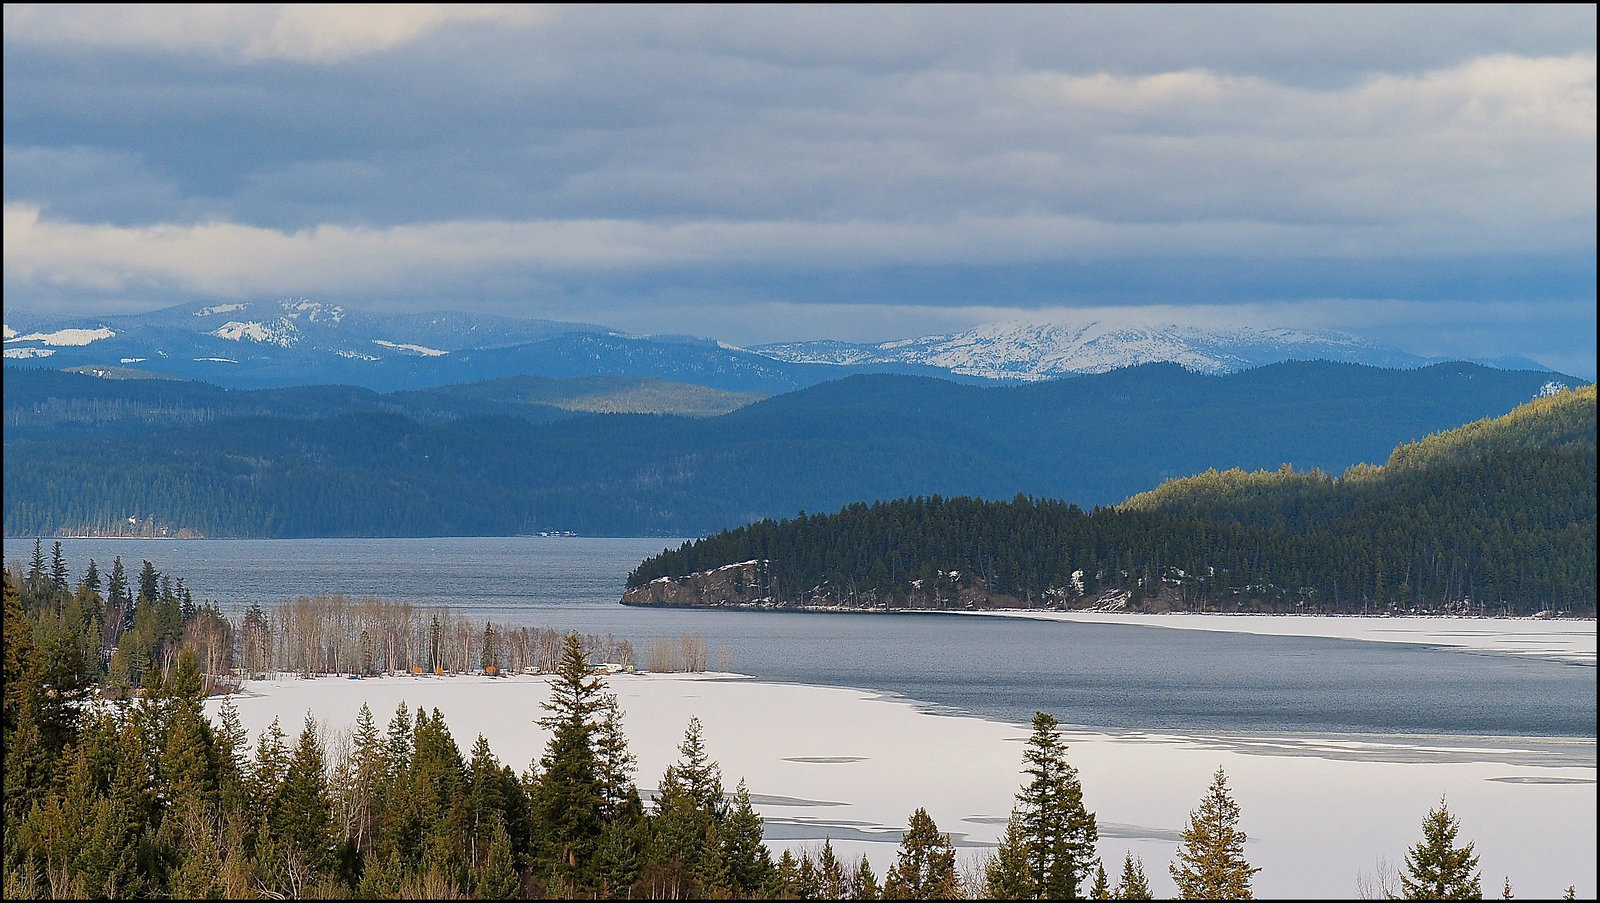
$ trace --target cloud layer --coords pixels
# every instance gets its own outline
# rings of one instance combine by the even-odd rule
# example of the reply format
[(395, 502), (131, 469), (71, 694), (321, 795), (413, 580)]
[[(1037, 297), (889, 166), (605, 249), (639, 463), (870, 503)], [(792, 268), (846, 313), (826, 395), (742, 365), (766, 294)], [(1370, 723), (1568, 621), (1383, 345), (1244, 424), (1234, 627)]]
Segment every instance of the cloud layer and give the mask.
[[(952, 310), (1021, 312), (1087, 306), (1266, 304), (1331, 298), (1458, 305), (1457, 321), (1498, 305), (1536, 302), (1560, 323), (1561, 355), (1592, 361), (1596, 195), (1596, 18), (1592, 7), (1349, 8), (883, 7), (7, 7), (5, 11), (5, 285), (8, 306), (123, 309), (197, 297), (241, 298), (305, 293), (391, 309), (476, 306), (535, 315), (604, 310), (623, 328), (681, 318), (682, 330), (721, 335), (747, 305), (835, 310), (837, 338), (886, 338), (873, 323), (900, 322), (907, 334), (950, 321)], [(727, 338), (749, 342), (793, 337), (771, 320)], [(1460, 352), (1541, 355), (1531, 326), (1508, 347)], [(1572, 325), (1588, 322), (1587, 346), (1573, 346)]]

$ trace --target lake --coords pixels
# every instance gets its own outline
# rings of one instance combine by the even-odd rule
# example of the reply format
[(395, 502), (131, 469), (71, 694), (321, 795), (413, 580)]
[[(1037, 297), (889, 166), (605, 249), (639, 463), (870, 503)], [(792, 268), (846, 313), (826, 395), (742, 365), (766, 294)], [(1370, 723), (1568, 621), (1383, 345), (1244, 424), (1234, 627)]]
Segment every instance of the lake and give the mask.
[[(641, 650), (650, 638), (697, 634), (735, 670), (767, 680), (886, 691), (941, 709), (1024, 723), (1038, 710), (1051, 712), (1065, 725), (1097, 730), (1167, 731), (1213, 735), (1297, 733), (1424, 736), (1595, 737), (1596, 668), (1428, 646), (931, 614), (820, 613), (639, 609), (618, 605), (628, 572), (644, 558), (682, 540), (563, 537), (273, 540), (62, 539), (73, 581), (93, 558), (103, 572), (120, 555), (132, 579), (146, 558), (160, 571), (182, 577), (197, 600), (212, 600), (229, 613), (322, 592), (445, 605), (471, 618), (628, 638)], [(6, 538), (5, 561), (27, 564), (34, 540)]]

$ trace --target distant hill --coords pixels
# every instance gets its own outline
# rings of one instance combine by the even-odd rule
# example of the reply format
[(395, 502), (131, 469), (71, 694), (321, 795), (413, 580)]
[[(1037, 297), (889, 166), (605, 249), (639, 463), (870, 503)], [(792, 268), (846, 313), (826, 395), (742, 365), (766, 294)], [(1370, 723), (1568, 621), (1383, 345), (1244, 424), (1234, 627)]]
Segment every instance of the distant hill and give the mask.
[(386, 395), (348, 386), (242, 392), (164, 381), (112, 380), (30, 371), (31, 378), (5, 380), (5, 529), (9, 535), (113, 531), (133, 517), (142, 531), (183, 530), (210, 536), (343, 536), (498, 535), (565, 529), (592, 535), (699, 535), (760, 519), (836, 509), (853, 502), (924, 494), (1009, 499), (1018, 494), (1065, 499), (1086, 507), (1114, 504), (1167, 479), (1213, 469), (1274, 469), (1283, 463), (1337, 473), (1357, 463), (1386, 460), (1395, 446), (1483, 417), (1503, 414), (1538, 393), (1551, 374), (1493, 370), (1463, 363), (1394, 371), (1347, 364), (1291, 362), (1223, 376), (1202, 376), (1167, 363), (1028, 385), (987, 388), (913, 376), (856, 376), (769, 398), (719, 416), (587, 414), (562, 409), (537, 379)]
[(1012, 321), (985, 325), (959, 333), (866, 344), (835, 342), (792, 342), (757, 346), (751, 349), (783, 361), (848, 365), (900, 363), (939, 367), (955, 373), (986, 378), (1031, 381), (1112, 370), (1158, 362), (1175, 363), (1196, 373), (1224, 374), (1289, 360), (1325, 360), (1393, 368), (1418, 367), (1431, 361), (1345, 333), (1282, 329), (1213, 328), (1173, 325), (1113, 325), (1091, 320), (1075, 322)]
[(728, 392), (775, 394), (858, 373), (893, 372), (972, 380), (944, 369), (916, 364), (887, 363), (845, 367), (785, 362), (709, 339), (683, 336), (633, 336), (591, 324), (449, 312), (374, 316), (316, 300), (302, 299), (182, 305), (146, 313), (51, 320), (29, 317), (27, 329), (6, 328), (4, 358), (12, 366), (66, 370), (127, 368), (238, 389), (317, 385), (355, 385), (379, 391), (419, 389), (530, 374), (553, 379), (604, 375), (695, 384)]
[[(373, 315), (310, 298), (182, 305), (140, 314), (47, 319), (8, 311), (4, 355), (15, 366), (112, 372), (121, 368), (245, 389), (311, 385), (355, 385), (383, 392), (418, 389), (526, 375), (557, 379), (597, 375), (660, 379), (738, 393), (779, 394), (857, 374), (880, 373), (927, 376), (974, 384), (1013, 383), (1106, 372), (1149, 363), (1174, 363), (1192, 372), (1219, 375), (1289, 360), (1319, 360), (1409, 369), (1435, 362), (1352, 335), (1289, 329), (1209, 328), (1176, 325), (1114, 326), (1098, 322), (998, 322), (958, 333), (869, 344), (828, 341), (800, 341), (741, 348), (710, 338), (676, 335), (633, 335), (593, 324), (451, 312)], [(1501, 369), (1543, 369), (1529, 360), (1482, 362)]]
[(933, 496), (848, 506), (836, 514), (764, 521), (725, 531), (644, 561), (630, 576), (624, 603), (643, 605), (884, 608), (1087, 607), (1122, 610), (1254, 610), (1382, 613), (1404, 611), (1522, 614), (1553, 610), (1594, 613), (1596, 594), (1596, 390), (1590, 385), (1530, 402), (1499, 418), (1485, 419), (1396, 448), (1384, 466), (1360, 465), (1337, 477), (1318, 472), (1228, 470), (1173, 480), (1120, 506), (1086, 513), (1075, 505), (1020, 497), (999, 502)]

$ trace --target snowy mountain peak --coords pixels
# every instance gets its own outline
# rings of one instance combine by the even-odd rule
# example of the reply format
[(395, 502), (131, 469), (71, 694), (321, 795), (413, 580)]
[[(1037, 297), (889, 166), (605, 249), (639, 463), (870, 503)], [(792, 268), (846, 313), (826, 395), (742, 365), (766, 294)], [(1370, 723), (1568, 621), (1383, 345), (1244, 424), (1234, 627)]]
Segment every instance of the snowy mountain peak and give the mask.
[(834, 342), (801, 342), (759, 346), (752, 350), (781, 361), (846, 365), (895, 363), (938, 367), (963, 375), (995, 379), (1035, 381), (1071, 374), (1097, 373), (1154, 362), (1173, 362), (1197, 373), (1222, 374), (1286, 360), (1322, 359), (1407, 368), (1425, 363), (1421, 358), (1337, 332), (1312, 332), (1282, 328), (1211, 328), (1170, 324), (1158, 326), (1115, 324), (1096, 320), (1080, 322), (1015, 320), (982, 325), (963, 332), (869, 344)]

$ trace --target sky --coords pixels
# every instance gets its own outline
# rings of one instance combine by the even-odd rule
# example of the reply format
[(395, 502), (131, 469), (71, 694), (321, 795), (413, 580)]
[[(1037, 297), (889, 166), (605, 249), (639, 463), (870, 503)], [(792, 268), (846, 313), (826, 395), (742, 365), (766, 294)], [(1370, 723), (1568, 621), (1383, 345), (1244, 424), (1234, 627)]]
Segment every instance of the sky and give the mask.
[(368, 311), (462, 310), (597, 323), (636, 333), (693, 333), (741, 344), (815, 338), (873, 341), (946, 333), (1005, 319), (1342, 329), (1419, 354), (1461, 357), (1521, 355), (1589, 380), (1596, 372), (1596, 11), (1594, 6), (844, 6), (6, 6), (4, 10), (4, 301), (6, 310), (56, 316), (129, 313), (189, 302), (310, 297)]

